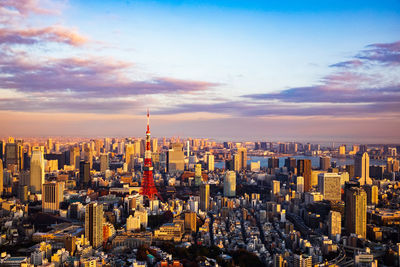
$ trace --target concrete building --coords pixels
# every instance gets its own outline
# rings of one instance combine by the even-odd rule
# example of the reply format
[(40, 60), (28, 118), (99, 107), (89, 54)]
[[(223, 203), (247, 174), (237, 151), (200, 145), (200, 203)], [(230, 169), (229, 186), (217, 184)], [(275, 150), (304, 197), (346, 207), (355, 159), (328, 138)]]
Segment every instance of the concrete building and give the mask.
[(318, 175), (318, 191), (323, 195), (325, 200), (336, 201), (341, 201), (341, 176), (336, 173), (322, 173)]

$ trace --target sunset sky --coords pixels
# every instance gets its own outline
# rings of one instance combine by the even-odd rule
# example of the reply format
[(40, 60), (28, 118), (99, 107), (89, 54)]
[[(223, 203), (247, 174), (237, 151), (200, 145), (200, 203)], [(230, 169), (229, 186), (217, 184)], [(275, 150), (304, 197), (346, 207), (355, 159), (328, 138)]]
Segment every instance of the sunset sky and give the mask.
[(218, 140), (254, 140), (377, 143), (400, 142), (400, 1), (394, 1), (182, 1), (104, 1), (0, 0), (0, 136), (79, 136), (90, 137), (119, 136), (144, 136), (147, 107), (151, 113), (151, 129), (153, 136), (177, 136), (206, 137)]

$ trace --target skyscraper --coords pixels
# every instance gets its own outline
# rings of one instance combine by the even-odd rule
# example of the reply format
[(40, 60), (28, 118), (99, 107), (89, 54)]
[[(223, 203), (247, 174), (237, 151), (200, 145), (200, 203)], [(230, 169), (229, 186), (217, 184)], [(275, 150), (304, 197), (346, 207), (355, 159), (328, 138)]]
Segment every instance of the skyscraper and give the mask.
[(297, 176), (296, 181), (296, 191), (299, 193), (304, 193), (304, 177), (301, 176)]
[(342, 145), (340, 146), (339, 147), (339, 155), (343, 155), (342, 156), (346, 154), (346, 145)]
[(4, 151), (3, 148), (3, 141), (0, 140), (0, 159), (3, 161), (4, 158), (3, 157), (4, 152), (2, 151)]
[(323, 195), (325, 200), (334, 201), (341, 201), (341, 177), (339, 174), (335, 173), (320, 173), (318, 176), (318, 188), (319, 192)]
[(79, 169), (80, 159), (80, 148), (77, 146), (70, 148), (70, 165), (74, 166), (76, 168), (74, 169)]
[[(285, 159), (285, 165), (284, 165), (287, 169), (289, 171), (294, 172), (294, 171), (296, 167), (296, 159), (294, 158), (289, 157)], [(278, 164), (277, 164), (279, 167), (279, 160), (278, 158)]]
[(224, 182), (224, 196), (229, 197), (234, 197), (236, 194), (236, 172), (232, 171), (228, 171), (225, 173)]
[(184, 162), (184, 158), (183, 145), (179, 143), (175, 143), (171, 145), (172, 148), (168, 150), (167, 155), (167, 166), (168, 172), (184, 171), (184, 166), (185, 166)]
[(209, 204), (210, 192), (210, 188), (209, 184), (201, 184), (200, 187), (200, 209), (205, 212), (207, 212), (209, 209)]
[(41, 193), (42, 187), (45, 181), (44, 164), (44, 156), (42, 151), (40, 147), (33, 147), (32, 152), (30, 167), (30, 183), (29, 181), (30, 191), (33, 193)]
[(93, 203), (88, 204), (85, 209), (85, 236), (93, 247), (97, 248), (101, 246), (103, 241), (103, 205), (95, 202), (91, 202)]
[(63, 200), (64, 186), (64, 182), (48, 182), (43, 184), (43, 188), (42, 193), (43, 193), (42, 200), (42, 208), (43, 212), (55, 212), (59, 211), (60, 205), (60, 204)]
[(366, 237), (367, 212), (367, 197), (366, 193), (363, 189), (355, 187), (350, 187), (352, 188), (347, 189), (346, 196), (345, 218), (346, 224), (346, 230), (350, 233), (354, 233), (360, 235), (364, 238)]
[(158, 152), (158, 140), (157, 138), (153, 138), (151, 144), (151, 149), (152, 153), (154, 153)]
[(84, 149), (84, 160), (88, 162), (89, 162), (90, 169), (94, 168), (93, 167), (93, 150), (90, 144), (85, 144)]
[(186, 214), (185, 212), (185, 216), (184, 223), (185, 229), (191, 232), (196, 232), (197, 228), (196, 224), (197, 216), (195, 212), (187, 212)]
[(2, 159), (0, 159), (0, 197), (2, 196), (4, 188), (3, 190), (3, 187), (3, 163)]
[(89, 162), (82, 160), (81, 162), (80, 160), (79, 171), (79, 183), (81, 188), (83, 187), (87, 187), (89, 184), (91, 179), (90, 178), (90, 166)]
[(109, 159), (108, 154), (101, 154), (100, 157), (100, 172), (101, 172), (105, 173), (104, 172), (109, 169)]
[(272, 180), (272, 194), (274, 195), (278, 195), (280, 192), (280, 181), (276, 180)]
[(340, 212), (334, 211), (331, 210), (328, 217), (328, 230), (330, 238), (336, 240), (337, 235), (340, 235), (341, 233), (341, 216)]
[(132, 171), (133, 167), (133, 159), (135, 154), (134, 145), (135, 144), (126, 144), (125, 147), (125, 162), (127, 166), (128, 171)]
[(297, 161), (297, 175), (299, 176), (303, 176), (304, 180), (304, 190), (305, 192), (309, 192), (311, 188), (311, 160), (307, 159), (301, 159)]
[(206, 158), (207, 162), (207, 170), (210, 171), (214, 171), (214, 155), (210, 154), (207, 154)]
[(374, 205), (378, 204), (378, 187), (375, 185), (365, 185), (364, 188), (367, 194), (367, 204), (370, 205)]
[(279, 158), (273, 157), (272, 157), (268, 159), (268, 167), (273, 169), (278, 168), (279, 168)]
[(195, 167), (195, 186), (199, 186), (201, 184), (202, 178), (202, 168), (201, 164), (196, 164)]
[(235, 171), (239, 171), (247, 168), (247, 149), (245, 148), (240, 147), (237, 149), (237, 153), (234, 156), (234, 167)]
[(367, 152), (361, 153), (363, 152), (360, 152), (356, 154), (354, 162), (355, 166), (355, 175), (359, 180), (361, 186), (365, 184), (372, 184), (372, 180), (370, 179), (369, 172), (369, 156)]
[(322, 156), (321, 158), (320, 156), (320, 168), (321, 170), (325, 170), (325, 171), (329, 169), (330, 165), (330, 159), (331, 161), (330, 157), (326, 156)]

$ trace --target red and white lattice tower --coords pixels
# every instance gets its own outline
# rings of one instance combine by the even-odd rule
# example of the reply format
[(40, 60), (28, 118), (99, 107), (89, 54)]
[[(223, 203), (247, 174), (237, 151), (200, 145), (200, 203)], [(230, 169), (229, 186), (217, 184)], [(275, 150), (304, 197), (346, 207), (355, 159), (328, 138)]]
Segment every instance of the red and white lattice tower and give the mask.
[(147, 121), (146, 142), (146, 146), (144, 164), (144, 172), (141, 185), (140, 194), (144, 196), (147, 196), (150, 200), (154, 200), (155, 195), (158, 195), (158, 193), (154, 183), (153, 176), (153, 169), (151, 157), (152, 153), (151, 152), (150, 135), (149, 118), (149, 111), (147, 111)]

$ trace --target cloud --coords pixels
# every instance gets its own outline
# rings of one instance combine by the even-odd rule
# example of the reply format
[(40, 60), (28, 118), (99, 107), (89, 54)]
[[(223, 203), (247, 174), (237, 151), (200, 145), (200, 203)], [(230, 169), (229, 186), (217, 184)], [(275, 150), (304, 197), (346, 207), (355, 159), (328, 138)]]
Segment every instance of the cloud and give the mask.
[(353, 60), (345, 61), (330, 65), (330, 67), (348, 68), (358, 67), (363, 65), (363, 62), (360, 60), (354, 59), (356, 60)]
[(368, 45), (366, 49), (357, 54), (354, 59), (330, 65), (338, 70), (324, 77), (320, 80), (319, 84), (302, 87), (295, 87), (276, 92), (243, 95), (247, 102), (252, 101), (252, 105), (246, 105), (247, 109), (242, 108), (243, 112), (250, 116), (277, 115), (310, 116), (320, 115), (325, 116), (370, 116), (374, 114), (381, 114), (400, 115), (400, 83), (397, 76), (400, 71), (397, 59), (400, 55), (400, 42)]
[(350, 90), (346, 88), (344, 89), (338, 89), (332, 90), (323, 86), (316, 86), (292, 88), (276, 93), (257, 94), (245, 95), (242, 97), (250, 98), (256, 100), (278, 100), (282, 102), (303, 103), (345, 103), (349, 104), (364, 103), (380, 103), (400, 102), (400, 85), (384, 88), (376, 88), (356, 89)]
[(369, 45), (366, 50), (362, 51), (357, 57), (357, 58), (362, 60), (382, 63), (388, 65), (396, 65), (400, 64), (400, 41), (390, 43), (378, 43)]
[(50, 42), (55, 42), (68, 44), (74, 46), (80, 46), (86, 43), (88, 39), (77, 32), (66, 28), (61, 26), (53, 26), (44, 28), (36, 29), (17, 29), (15, 30), (3, 28), (2, 30), (0, 27), (0, 44), (30, 44)]
[(10, 56), (6, 55), (0, 58), (0, 72), (4, 74), (0, 76), (0, 83), (3, 89), (14, 89), (19, 92), (51, 95), (59, 93), (68, 93), (73, 96), (80, 97), (94, 98), (111, 97), (120, 97), (138, 95), (180, 93), (188, 94), (194, 92), (207, 90), (218, 84), (213, 83), (198, 81), (181, 80), (168, 77), (154, 77), (147, 80), (135, 80), (128, 78), (126, 73), (131, 73), (132, 64), (107, 58), (97, 58), (95, 57), (82, 59), (78, 58), (51, 59), (41, 62), (33, 62), (25, 58), (23, 54), (18, 56), (14, 54)]
[(0, 98), (0, 110), (16, 111), (21, 112), (37, 111), (38, 112), (58, 112), (81, 113), (93, 113), (104, 114), (126, 112), (131, 111), (129, 112), (137, 111), (140, 107), (143, 111), (145, 109), (141, 104), (134, 100), (120, 99), (82, 99), (69, 97), (59, 98), (33, 97), (27, 97), (25, 98)]
[(152, 113), (163, 115), (206, 112), (220, 114), (229, 114), (234, 117), (250, 117), (279, 116), (294, 116), (298, 117), (321, 116), (355, 117), (374, 116), (384, 114), (396, 114), (400, 112), (400, 105), (397, 103), (371, 103), (359, 105), (337, 104), (320, 104), (284, 103), (244, 101), (228, 102), (209, 104), (188, 104), (178, 105), (172, 108), (161, 109)]

